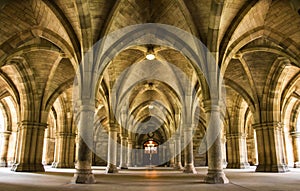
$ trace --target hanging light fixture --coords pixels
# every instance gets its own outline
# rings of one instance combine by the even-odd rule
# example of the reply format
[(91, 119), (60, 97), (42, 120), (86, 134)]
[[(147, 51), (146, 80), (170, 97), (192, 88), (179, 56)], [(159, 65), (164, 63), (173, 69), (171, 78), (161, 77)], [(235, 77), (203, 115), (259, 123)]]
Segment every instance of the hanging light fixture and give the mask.
[(149, 48), (148, 46), (147, 54), (146, 55), (146, 59), (149, 60), (154, 60), (156, 57), (154, 53), (153, 48), (151, 45)]

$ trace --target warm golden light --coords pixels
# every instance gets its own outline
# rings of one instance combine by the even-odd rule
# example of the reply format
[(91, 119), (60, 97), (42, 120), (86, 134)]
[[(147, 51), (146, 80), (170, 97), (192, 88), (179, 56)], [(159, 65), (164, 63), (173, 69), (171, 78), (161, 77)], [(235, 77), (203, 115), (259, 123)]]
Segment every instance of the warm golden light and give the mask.
[(154, 60), (155, 59), (155, 55), (151, 53), (150, 53), (146, 55), (146, 59), (149, 60)]

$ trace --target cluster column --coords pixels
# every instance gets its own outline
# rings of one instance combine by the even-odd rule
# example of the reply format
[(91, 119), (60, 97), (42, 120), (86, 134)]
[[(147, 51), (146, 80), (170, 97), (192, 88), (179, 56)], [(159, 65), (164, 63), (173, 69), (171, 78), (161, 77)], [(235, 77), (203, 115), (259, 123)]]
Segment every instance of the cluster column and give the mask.
[(270, 123), (264, 123), (254, 124), (253, 127), (255, 129), (257, 138), (258, 154), (258, 158), (259, 164), (256, 169), (257, 172), (286, 172), (288, 169), (286, 164), (285, 163), (284, 154), (282, 124), (278, 122), (274, 122)]
[(181, 149), (182, 151), (181, 144), (181, 139), (180, 135), (177, 134), (175, 137), (175, 156), (176, 154), (175, 159), (175, 164), (174, 168), (178, 170), (182, 170), (183, 169), (181, 161)]
[(49, 131), (49, 126), (45, 131), (44, 145), (43, 158), (43, 164), (48, 165), (52, 164), (54, 161), (54, 151), (55, 145), (54, 140), (50, 138)]
[(128, 138), (127, 143), (127, 167), (132, 167), (133, 166), (132, 161), (132, 140)]
[(247, 151), (246, 138), (246, 134), (242, 133), (232, 133), (226, 135), (227, 139), (228, 149), (228, 163), (227, 168), (236, 168), (240, 169), (249, 168), (249, 166), (250, 166), (248, 162)]
[(218, 184), (222, 184), (229, 183), (229, 181), (225, 175), (223, 169), (222, 143), (221, 138), (221, 134), (223, 126), (222, 125), (221, 115), (220, 108), (218, 105), (213, 105), (209, 106), (209, 104), (206, 109), (207, 120), (208, 124), (207, 133), (208, 158), (208, 172), (204, 180), (207, 183)]
[(123, 135), (122, 134), (121, 140), (120, 159), (120, 168), (123, 169), (128, 169), (127, 162), (126, 163), (127, 159), (127, 136)]
[(9, 140), (10, 138), (11, 132), (2, 132), (0, 133), (1, 139), (1, 143), (2, 147), (0, 149), (1, 153), (0, 154), (0, 167), (6, 167), (8, 166), (7, 161), (7, 157), (9, 144)]
[(75, 138), (75, 134), (69, 133), (65, 133), (59, 132), (61, 133), (57, 133), (57, 137), (55, 153), (55, 160), (52, 164), (52, 167), (55, 168), (74, 168), (74, 157), (75, 153), (74, 152)]
[(291, 133), (293, 144), (294, 150), (293, 148), (294, 154), (294, 168), (300, 168), (300, 132), (293, 132)]
[(175, 141), (172, 139), (170, 139), (169, 144), (169, 154), (170, 158), (169, 161), (170, 167), (175, 167), (175, 143), (174, 145)]
[(106, 173), (117, 173), (118, 171), (117, 166), (116, 168), (117, 158), (117, 141), (118, 125), (114, 123), (110, 123), (109, 129), (108, 144), (108, 160), (106, 169)]
[(194, 166), (193, 151), (193, 124), (186, 124), (183, 126), (184, 136), (184, 143), (185, 148), (184, 152), (185, 160), (184, 173), (191, 173), (195, 174), (197, 173)]
[(42, 123), (40, 123), (23, 121), (19, 124), (18, 131), (18, 137), (17, 150), (15, 162), (12, 168), (13, 171), (22, 172), (43, 172), (44, 168), (42, 164), (43, 149), (44, 139), (44, 132), (47, 125), (48, 124)]
[(93, 132), (94, 112), (94, 108), (93, 104), (85, 104), (87, 105), (82, 105), (79, 112), (78, 135), (77, 158), (78, 156), (76, 167), (76, 171), (74, 175), (73, 181), (74, 183), (89, 184), (94, 183), (96, 182), (91, 168), (92, 158), (92, 152), (89, 146), (93, 145)]

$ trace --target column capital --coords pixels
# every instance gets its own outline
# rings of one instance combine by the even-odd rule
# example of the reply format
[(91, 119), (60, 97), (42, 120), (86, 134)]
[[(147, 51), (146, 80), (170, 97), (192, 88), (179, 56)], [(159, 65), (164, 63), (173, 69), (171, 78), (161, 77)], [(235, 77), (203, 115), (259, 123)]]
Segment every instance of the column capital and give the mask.
[(20, 129), (29, 128), (33, 128), (46, 129), (48, 125), (47, 123), (41, 123), (37, 122), (25, 121), (25, 120), (18, 123), (18, 128)]
[(256, 130), (272, 129), (277, 130), (281, 130), (283, 128), (284, 124), (281, 122), (263, 122), (265, 123), (260, 123), (252, 124), (252, 128)]
[(187, 131), (195, 129), (193, 128), (198, 124), (193, 123), (186, 123), (182, 124), (183, 131)]
[(223, 101), (216, 99), (212, 99), (214, 100), (207, 100), (203, 101), (204, 109), (206, 113), (208, 112), (217, 111), (215, 112), (220, 112), (222, 107), (225, 105)]
[(247, 134), (245, 133), (239, 132), (235, 132), (237, 133), (227, 133), (226, 136), (227, 139), (238, 138), (246, 138), (247, 136)]
[(12, 134), (12, 132), (10, 131), (3, 131), (5, 132), (0, 132), (0, 135), (7, 136)]
[(117, 123), (109, 123), (109, 128), (108, 126), (109, 131), (117, 131), (119, 129), (120, 125)]
[(300, 138), (300, 131), (296, 132), (295, 130), (294, 132), (290, 132), (290, 135), (294, 138)]
[(69, 137), (67, 136), (74, 137), (77, 135), (75, 133), (61, 132), (57, 132), (56, 135), (63, 137)]
[(87, 98), (85, 99), (80, 99), (76, 100), (75, 105), (75, 106), (77, 110), (75, 113), (80, 114), (78, 113), (85, 112), (95, 112), (95, 100), (93, 99)]

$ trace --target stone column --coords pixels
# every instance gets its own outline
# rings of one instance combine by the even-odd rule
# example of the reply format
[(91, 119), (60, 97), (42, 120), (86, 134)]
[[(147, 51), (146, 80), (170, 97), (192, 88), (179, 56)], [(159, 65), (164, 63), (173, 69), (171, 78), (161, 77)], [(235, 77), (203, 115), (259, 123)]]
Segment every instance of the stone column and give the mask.
[(122, 135), (121, 140), (120, 159), (120, 168), (123, 169), (128, 169), (127, 162), (127, 137), (124, 135)]
[(242, 169), (249, 168), (250, 165), (249, 165), (248, 161), (246, 143), (246, 135), (243, 133), (232, 133), (226, 135), (227, 139), (228, 159), (228, 163), (227, 168), (233, 168)]
[(175, 141), (172, 139), (170, 139), (169, 144), (169, 159), (170, 165), (168, 166), (172, 167), (175, 167)]
[(42, 164), (43, 149), (44, 139), (44, 132), (47, 125), (48, 124), (42, 123), (40, 123), (24, 121), (19, 124), (18, 131), (18, 142), (16, 158), (14, 165), (12, 167), (12, 171), (23, 172), (44, 172), (44, 168)]
[(300, 168), (300, 132), (292, 132), (291, 134), (293, 143), (294, 159), (294, 168)]
[(229, 181), (225, 175), (223, 170), (222, 149), (221, 135), (222, 129), (223, 128), (222, 124), (220, 109), (218, 105), (214, 105), (216, 106), (209, 106), (206, 110), (207, 119), (208, 125), (207, 132), (207, 136), (208, 158), (208, 172), (204, 180), (207, 183), (218, 184), (222, 184), (229, 183)]
[(256, 169), (257, 172), (286, 172), (288, 169), (284, 159), (283, 137), (282, 132), (282, 124), (278, 122), (274, 122), (272, 123), (265, 123), (255, 124), (252, 126), (256, 131), (258, 151), (258, 160), (259, 164)]
[(197, 173), (194, 166), (193, 149), (193, 124), (186, 124), (183, 126), (184, 136), (184, 141), (185, 151), (184, 149), (185, 160), (184, 173), (191, 173), (195, 174)]
[(131, 139), (128, 138), (127, 143), (127, 167), (132, 167), (133, 166), (132, 161), (132, 143)]
[(89, 184), (94, 183), (96, 182), (91, 168), (92, 158), (92, 152), (89, 146), (93, 145), (93, 130), (94, 116), (94, 112), (95, 108), (92, 104), (90, 105), (89, 104), (81, 106), (79, 113), (78, 134), (77, 158), (76, 171), (73, 178), (72, 182), (76, 183), (85, 184)]
[(1, 151), (0, 156), (0, 167), (6, 167), (8, 166), (7, 161), (8, 149), (9, 145), (9, 141), (11, 133), (12, 132), (2, 132), (0, 133), (1, 139), (0, 138), (1, 142), (1, 146), (2, 146), (0, 150)]
[(178, 170), (182, 170), (183, 169), (181, 161), (181, 150), (182, 152), (181, 143), (181, 139), (180, 135), (176, 135), (175, 140), (175, 164), (174, 168)]
[(228, 163), (227, 164), (226, 151), (226, 138), (224, 134), (221, 139), (222, 145), (222, 156), (223, 160), (222, 158), (223, 162), (223, 168), (226, 168)]
[(247, 141), (247, 146), (248, 160), (249, 164), (253, 166), (253, 165), (257, 165), (257, 149), (256, 142), (254, 138), (255, 137), (247, 137), (246, 143)]
[(54, 152), (52, 152), (56, 149), (54, 149), (55, 147), (55, 143), (54, 145), (53, 140), (54, 139), (50, 138), (49, 131), (49, 127), (48, 127), (45, 132), (44, 144), (43, 155), (43, 163), (44, 165), (48, 165), (52, 164), (53, 161), (54, 163)]
[(55, 168), (74, 168), (74, 150), (75, 138), (75, 134), (70, 133), (66, 133), (60, 132), (61, 133), (57, 133), (57, 140), (56, 151), (55, 162), (53, 162), (52, 167)]
[(117, 133), (118, 127), (118, 125), (113, 123), (111, 123), (109, 127), (108, 145), (108, 163), (106, 169), (106, 173), (117, 173), (118, 171), (117, 166), (116, 168), (117, 158), (117, 137), (118, 131)]

